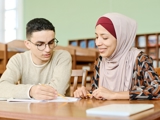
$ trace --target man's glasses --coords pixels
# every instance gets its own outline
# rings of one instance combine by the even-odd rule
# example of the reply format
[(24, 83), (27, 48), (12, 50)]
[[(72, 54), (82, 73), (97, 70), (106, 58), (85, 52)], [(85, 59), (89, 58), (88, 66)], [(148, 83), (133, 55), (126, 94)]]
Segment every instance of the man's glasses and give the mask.
[(43, 51), (46, 47), (47, 44), (51, 50), (52, 49), (55, 48), (58, 44), (59, 41), (55, 38), (46, 44), (42, 42), (38, 43), (34, 43), (29, 40), (27, 41), (29, 41), (36, 46), (37, 46), (37, 49), (41, 51)]

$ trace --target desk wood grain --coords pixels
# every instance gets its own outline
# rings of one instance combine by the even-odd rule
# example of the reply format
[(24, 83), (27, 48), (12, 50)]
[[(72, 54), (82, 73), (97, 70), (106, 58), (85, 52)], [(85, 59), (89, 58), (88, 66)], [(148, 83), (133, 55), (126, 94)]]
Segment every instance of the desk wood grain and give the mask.
[[(60, 120), (104, 120), (108, 119), (108, 120), (112, 119), (119, 120), (148, 120), (160, 118), (160, 100), (145, 100), (137, 101), (119, 100), (107, 101), (87, 99), (83, 99), (81, 100), (76, 102), (68, 103), (22, 103), (12, 102), (0, 101), (0, 118), (5, 120), (9, 120), (13, 119), (17, 120), (21, 119), (22, 120), (29, 120), (27, 119), (36, 120), (55, 120), (53, 119)], [(98, 116), (87, 116), (86, 113), (86, 109), (109, 104), (129, 104), (127, 103), (132, 104), (145, 104), (143, 103), (150, 104), (154, 104), (154, 108), (131, 116), (129, 117), (118, 117)]]

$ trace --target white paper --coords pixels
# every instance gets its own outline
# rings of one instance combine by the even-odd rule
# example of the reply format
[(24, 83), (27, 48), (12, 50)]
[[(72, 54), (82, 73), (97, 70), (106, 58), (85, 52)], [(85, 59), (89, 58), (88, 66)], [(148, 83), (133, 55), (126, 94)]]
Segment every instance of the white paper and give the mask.
[(0, 101), (6, 101), (8, 99), (6, 98), (0, 98)]
[(57, 97), (56, 99), (50, 100), (42, 100), (28, 99), (18, 99), (12, 98), (6, 100), (9, 102), (75, 102), (81, 99), (77, 98), (71, 97), (63, 97), (65, 98), (61, 97)]
[(86, 110), (87, 115), (95, 115), (93, 116), (101, 115), (116, 116), (129, 116), (133, 114), (135, 114), (139, 112), (141, 112), (148, 109), (152, 108), (155, 106), (152, 104), (109, 104), (111, 105), (107, 105), (99, 107), (91, 108)]

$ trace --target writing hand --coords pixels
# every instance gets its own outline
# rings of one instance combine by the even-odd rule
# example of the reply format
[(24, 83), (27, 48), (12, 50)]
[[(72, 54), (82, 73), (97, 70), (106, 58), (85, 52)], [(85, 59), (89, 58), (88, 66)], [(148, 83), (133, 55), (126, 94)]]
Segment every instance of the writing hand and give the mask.
[(35, 85), (31, 87), (29, 94), (32, 98), (40, 100), (48, 100), (55, 99), (56, 98), (58, 93), (57, 92), (54, 88), (48, 85)]

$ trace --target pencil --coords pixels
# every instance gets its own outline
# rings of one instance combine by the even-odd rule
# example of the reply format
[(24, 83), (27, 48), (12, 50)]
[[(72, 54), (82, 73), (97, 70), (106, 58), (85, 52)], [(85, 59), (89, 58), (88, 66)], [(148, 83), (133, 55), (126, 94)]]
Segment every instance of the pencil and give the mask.
[[(65, 99), (68, 99), (66, 97), (58, 93), (57, 95)], [(42, 85), (45, 86), (45, 84), (38, 83), (40, 84), (38, 85)]]
[(91, 96), (93, 94), (88, 93), (87, 96)]
[(61, 98), (68, 99), (66, 97), (58, 93), (58, 96), (63, 97)]

